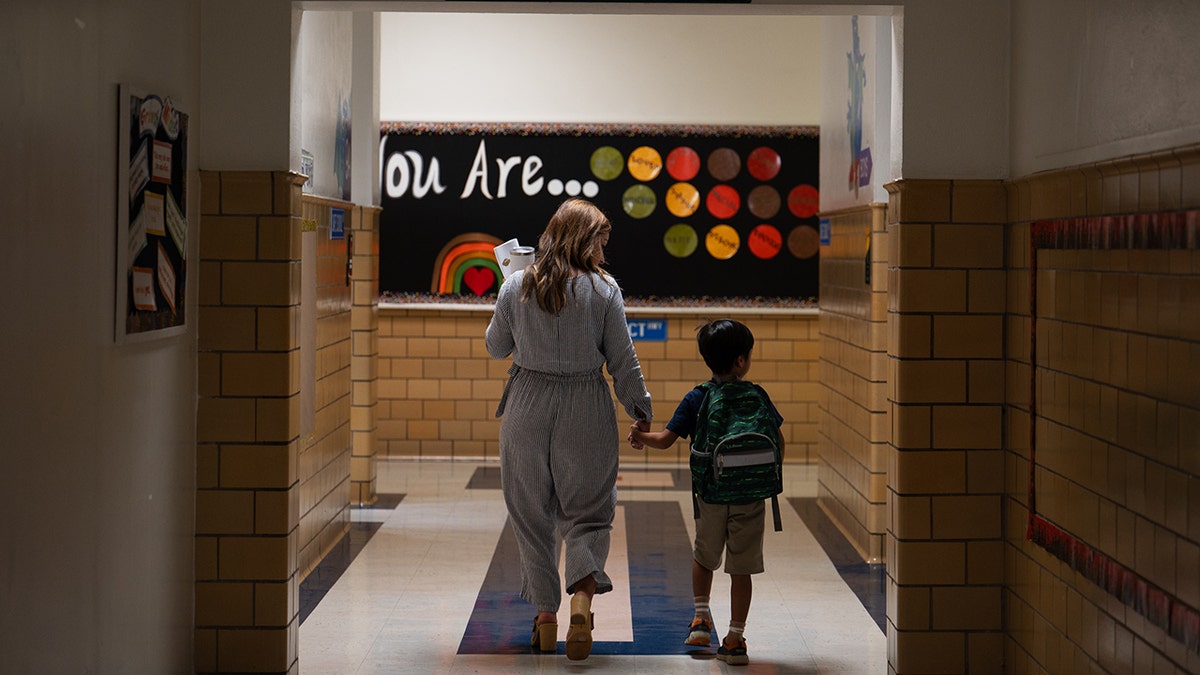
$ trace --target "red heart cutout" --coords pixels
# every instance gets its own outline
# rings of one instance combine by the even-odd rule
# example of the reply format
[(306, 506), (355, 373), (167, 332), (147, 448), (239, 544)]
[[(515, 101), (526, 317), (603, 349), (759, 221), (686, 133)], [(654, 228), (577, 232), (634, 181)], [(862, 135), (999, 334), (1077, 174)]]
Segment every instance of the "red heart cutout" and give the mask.
[(493, 286), (495, 279), (495, 274), (490, 268), (477, 266), (468, 269), (464, 272), (463, 279), (464, 283), (474, 292), (476, 296), (481, 296)]

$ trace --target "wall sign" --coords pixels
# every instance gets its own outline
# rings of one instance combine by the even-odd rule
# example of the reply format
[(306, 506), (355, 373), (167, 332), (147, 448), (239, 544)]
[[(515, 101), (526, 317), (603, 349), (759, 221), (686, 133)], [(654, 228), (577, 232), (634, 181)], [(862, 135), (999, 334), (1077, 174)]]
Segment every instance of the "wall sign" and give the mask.
[(666, 333), (666, 327), (667, 323), (665, 319), (633, 319), (627, 318), (627, 325), (630, 336), (633, 341), (665, 342), (667, 338)]
[(187, 161), (188, 115), (180, 110), (170, 97), (142, 93), (127, 84), (119, 87), (118, 217), (116, 287), (115, 340), (119, 343), (129, 340), (161, 337), (184, 332), (186, 303), (187, 211)]
[(629, 296), (814, 298), (818, 287), (817, 207), (818, 201), (818, 140), (816, 127), (740, 127), (514, 124), (384, 124), (380, 253), (380, 291), (481, 296), (496, 293), (503, 278), (496, 272), (491, 247), (516, 237), (522, 245), (534, 245), (553, 212), (568, 197), (586, 197), (602, 209), (613, 223), (605, 264)]

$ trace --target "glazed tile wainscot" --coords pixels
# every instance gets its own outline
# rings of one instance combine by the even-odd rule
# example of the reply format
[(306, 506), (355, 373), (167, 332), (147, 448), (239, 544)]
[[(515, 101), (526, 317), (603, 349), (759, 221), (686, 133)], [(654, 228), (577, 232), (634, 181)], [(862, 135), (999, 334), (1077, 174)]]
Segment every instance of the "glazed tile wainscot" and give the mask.
[[(378, 397), (378, 440), (380, 457), (498, 460), (499, 419), (494, 417), (511, 361), (490, 359), (485, 349), (484, 334), (495, 307), (485, 299), (467, 302), (447, 301), (433, 297), (382, 299), (379, 305)], [(625, 309), (640, 361), (655, 408), (655, 426), (664, 424), (687, 391), (712, 375), (699, 356), (694, 331), (706, 321), (731, 317), (748, 325), (756, 337), (750, 379), (765, 387), (784, 418), (787, 463), (815, 463), (818, 428), (819, 330), (815, 303), (772, 303), (721, 304), (698, 301), (683, 303), (656, 303), (629, 298)], [(667, 451), (621, 449), (622, 461), (687, 462), (687, 445), (682, 441)], [(621, 413), (615, 421), (623, 434), (629, 423)]]

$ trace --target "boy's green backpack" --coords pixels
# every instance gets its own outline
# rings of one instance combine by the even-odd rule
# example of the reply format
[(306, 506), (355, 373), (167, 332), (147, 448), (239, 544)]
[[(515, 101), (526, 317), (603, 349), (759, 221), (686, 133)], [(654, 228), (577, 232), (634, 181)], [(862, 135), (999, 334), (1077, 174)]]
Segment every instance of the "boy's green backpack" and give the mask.
[(782, 492), (782, 455), (780, 449), (780, 431), (770, 407), (752, 383), (738, 380), (726, 383), (705, 382), (697, 386), (706, 392), (699, 408), (695, 432), (692, 438), (690, 464), (694, 494), (706, 503), (735, 505), (751, 503), (768, 498), (772, 498), (776, 530), (781, 529), (776, 496)]

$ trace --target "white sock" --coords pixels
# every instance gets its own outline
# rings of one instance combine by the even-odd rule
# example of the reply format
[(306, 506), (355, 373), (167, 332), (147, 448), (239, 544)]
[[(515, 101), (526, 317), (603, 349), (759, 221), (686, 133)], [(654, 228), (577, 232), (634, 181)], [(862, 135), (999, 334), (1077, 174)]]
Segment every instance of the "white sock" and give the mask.
[(745, 622), (730, 621), (727, 638), (731, 637), (740, 640), (744, 639)]
[(696, 617), (703, 618), (711, 622), (711, 614), (708, 596), (694, 596), (695, 613)]

